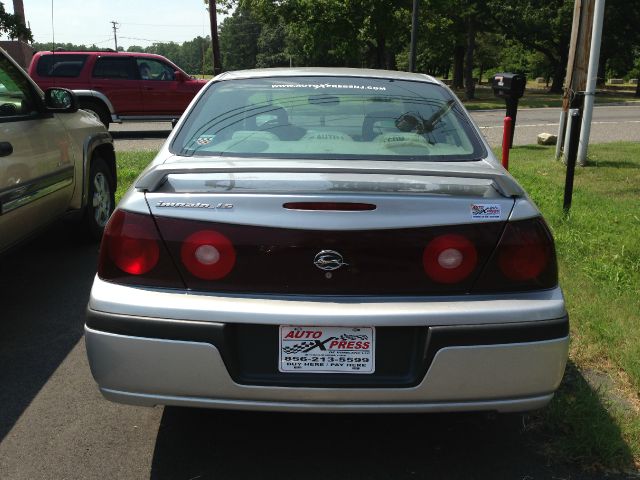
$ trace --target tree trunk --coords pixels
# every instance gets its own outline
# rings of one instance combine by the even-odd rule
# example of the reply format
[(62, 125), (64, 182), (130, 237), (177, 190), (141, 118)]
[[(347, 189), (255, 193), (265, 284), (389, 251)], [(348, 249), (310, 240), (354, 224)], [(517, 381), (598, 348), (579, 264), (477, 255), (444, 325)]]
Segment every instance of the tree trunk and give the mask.
[(601, 55), (598, 66), (597, 81), (597, 87), (603, 88), (605, 85), (606, 68), (606, 64), (608, 60), (606, 57), (602, 56)]
[(453, 80), (452, 84), (453, 88), (463, 88), (463, 70), (465, 50), (465, 45), (456, 45), (454, 49), (454, 61)]
[(377, 39), (376, 52), (376, 64), (375, 68), (380, 69), (385, 68), (386, 59), (385, 56), (386, 44), (385, 39), (383, 35), (378, 35)]
[(565, 78), (566, 70), (566, 66), (568, 59), (566, 55), (562, 55), (559, 61), (554, 59), (554, 66), (553, 64), (554, 71), (552, 84), (549, 93), (556, 93), (560, 94), (563, 93), (563, 85)]
[(636, 87), (635, 97), (639, 97), (640, 99), (640, 81), (639, 81)]
[(464, 73), (465, 94), (466, 100), (472, 100), (475, 96), (475, 84), (473, 76), (475, 41), (475, 26), (473, 18), (471, 14), (467, 20), (467, 45), (465, 58)]
[(385, 51), (386, 64), (385, 67), (389, 70), (397, 70), (396, 60), (394, 52), (389, 48)]

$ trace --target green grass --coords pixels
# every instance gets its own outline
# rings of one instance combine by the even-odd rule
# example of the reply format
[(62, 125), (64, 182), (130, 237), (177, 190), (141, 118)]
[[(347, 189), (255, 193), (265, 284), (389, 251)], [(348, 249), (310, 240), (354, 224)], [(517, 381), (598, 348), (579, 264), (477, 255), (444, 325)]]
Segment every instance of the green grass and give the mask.
[[(554, 232), (560, 267), (560, 279), (566, 298), (571, 321), (571, 358), (581, 379), (577, 381), (565, 380), (562, 390), (550, 408), (542, 412), (546, 426), (555, 425), (555, 436), (548, 442), (556, 454), (585, 463), (610, 467), (628, 467), (634, 458), (640, 465), (640, 414), (638, 410), (640, 385), (640, 143), (614, 143), (589, 146), (589, 167), (577, 169), (572, 208), (567, 216), (562, 209), (565, 169), (561, 163), (553, 160), (555, 147), (530, 146), (515, 148), (511, 152), (510, 169), (542, 211)], [(607, 377), (607, 382), (588, 385), (584, 382), (594, 375)]]
[[(566, 298), (571, 321), (570, 363), (558, 394), (549, 407), (529, 417), (531, 427), (526, 430), (527, 437), (554, 462), (574, 462), (585, 468), (592, 467), (630, 469), (634, 463), (640, 467), (640, 303), (640, 143), (592, 144), (589, 149), (589, 166), (576, 171), (573, 205), (568, 216), (562, 210), (565, 167), (553, 159), (555, 147), (527, 146), (514, 148), (511, 153), (510, 170), (540, 208), (554, 233), (560, 266), (560, 279)], [(119, 186), (117, 200), (153, 157), (154, 152), (124, 152), (118, 154)]]
[(115, 194), (117, 204), (124, 194), (140, 173), (151, 161), (155, 156), (157, 152), (149, 151), (135, 151), (133, 152), (118, 152), (117, 157), (117, 169), (118, 187)]

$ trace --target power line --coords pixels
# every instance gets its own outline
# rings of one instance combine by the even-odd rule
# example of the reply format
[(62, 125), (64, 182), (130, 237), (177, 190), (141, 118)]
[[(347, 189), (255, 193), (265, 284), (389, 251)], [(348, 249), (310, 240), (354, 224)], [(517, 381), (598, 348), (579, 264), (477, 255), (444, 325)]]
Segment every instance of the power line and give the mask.
[(160, 24), (138, 23), (120, 23), (120, 25), (146, 26), (163, 27), (190, 27), (188, 28), (197, 27), (202, 27), (202, 25), (201, 24), (197, 25), (193, 24), (189, 25), (190, 24)]
[(177, 43), (177, 42), (153, 39), (147, 39), (143, 38), (131, 37), (122, 36), (119, 38), (124, 39), (131, 40), (144, 41), (158, 43)]

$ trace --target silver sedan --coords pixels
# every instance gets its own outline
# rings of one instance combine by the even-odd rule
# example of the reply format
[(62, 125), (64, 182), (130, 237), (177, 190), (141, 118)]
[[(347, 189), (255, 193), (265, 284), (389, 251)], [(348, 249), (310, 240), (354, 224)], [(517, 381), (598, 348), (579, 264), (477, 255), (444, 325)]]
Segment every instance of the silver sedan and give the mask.
[(260, 70), (225, 73), (213, 79), (193, 101), (159, 153), (118, 206), (104, 233), (98, 272), (91, 291), (85, 333), (91, 369), (103, 395), (109, 400), (140, 405), (177, 405), (235, 409), (332, 412), (519, 411), (539, 408), (549, 403), (563, 375), (568, 349), (568, 318), (558, 280), (553, 239), (543, 217), (518, 183), (499, 165), (465, 109), (446, 86), (426, 75), (383, 71), (317, 68)]

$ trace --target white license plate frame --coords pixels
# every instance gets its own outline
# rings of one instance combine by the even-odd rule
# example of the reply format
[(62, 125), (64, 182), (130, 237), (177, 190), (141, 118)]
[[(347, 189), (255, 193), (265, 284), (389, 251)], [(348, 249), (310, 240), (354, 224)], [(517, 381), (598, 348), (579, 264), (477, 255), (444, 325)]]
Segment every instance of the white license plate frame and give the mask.
[(280, 372), (288, 373), (375, 374), (375, 327), (336, 327), (302, 326), (280, 325), (279, 330), (279, 350), (278, 367)]

